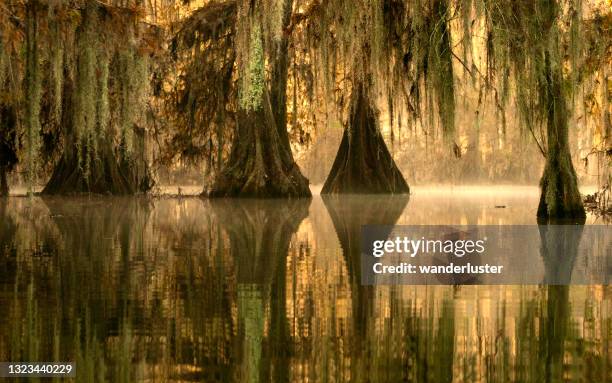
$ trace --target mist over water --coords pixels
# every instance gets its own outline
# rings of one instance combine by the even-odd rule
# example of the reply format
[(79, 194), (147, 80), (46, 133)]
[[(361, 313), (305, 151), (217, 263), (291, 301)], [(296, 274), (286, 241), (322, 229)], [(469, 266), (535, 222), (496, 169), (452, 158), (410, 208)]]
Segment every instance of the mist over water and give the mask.
[[(312, 200), (204, 200), (196, 198), (9, 198), (0, 205), (0, 360), (75, 360), (79, 382), (184, 381), (262, 381), (505, 382), (604, 382), (612, 379), (609, 349), (612, 331), (612, 298), (610, 286), (363, 286), (359, 282), (360, 224), (497, 225), (534, 224), (539, 194), (536, 187), (481, 187), (415, 188), (410, 198), (394, 196), (330, 197), (314, 196)], [(598, 223), (590, 215), (586, 224)]]

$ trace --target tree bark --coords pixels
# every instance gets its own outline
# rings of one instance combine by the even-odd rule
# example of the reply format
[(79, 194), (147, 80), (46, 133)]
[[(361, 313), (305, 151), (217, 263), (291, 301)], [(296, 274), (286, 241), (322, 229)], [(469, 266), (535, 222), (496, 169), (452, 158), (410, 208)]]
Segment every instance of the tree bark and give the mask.
[(125, 175), (127, 181), (134, 189), (138, 193), (147, 193), (155, 186), (155, 182), (153, 178), (149, 164), (146, 157), (146, 133), (144, 129), (134, 124), (134, 137), (133, 152), (129, 153), (123, 151), (119, 163), (121, 173)]
[(307, 197), (311, 196), (307, 180), (301, 173), (294, 159), (290, 148), (279, 136), (269, 99), (268, 92), (264, 91), (263, 107), (258, 110), (239, 110), (237, 118), (237, 130), (234, 135), (230, 157), (227, 165), (218, 176), (208, 193), (208, 197)]
[[(63, 95), (62, 124), (65, 129), (65, 145), (63, 153), (42, 193), (47, 195), (70, 194), (88, 193), (121, 195), (134, 194), (137, 190), (137, 186), (130, 182), (130, 177), (121, 169), (109, 138), (103, 136), (98, 139), (97, 148), (94, 152), (90, 142), (85, 139), (78, 137), (74, 126), (73, 81), (69, 76), (65, 76)], [(87, 161), (89, 164), (88, 168), (84, 165)], [(77, 144), (78, 139), (82, 141)]]
[[(209, 197), (255, 197), (259, 198), (272, 197), (311, 197), (309, 182), (302, 174), (293, 157), (287, 132), (286, 119), (286, 95), (288, 68), (288, 37), (283, 33), (279, 41), (272, 41), (268, 54), (271, 62), (271, 76), (269, 89), (264, 89), (262, 108), (255, 110), (239, 110), (237, 114), (237, 127), (233, 139), (230, 157), (226, 166), (219, 174), (210, 189), (202, 192)], [(283, 32), (289, 24), (292, 12), (293, 0), (285, 0), (283, 4)]]
[(541, 190), (541, 195), (537, 215), (538, 219), (543, 223), (552, 220), (566, 219), (571, 220), (585, 218), (585, 211), (578, 187), (576, 174), (571, 158), (568, 135), (568, 114), (562, 80), (561, 66), (551, 64), (550, 54), (547, 52), (545, 56), (545, 98), (548, 105), (547, 126), (547, 157), (544, 172), (540, 182)]
[(7, 179), (7, 171), (5, 167), (4, 166), (0, 166), (0, 197), (7, 197), (9, 194), (9, 189)]
[[(287, 118), (287, 98), (286, 94), (288, 75), (288, 54), (289, 40), (287, 34), (282, 33), (281, 39), (272, 42), (273, 59), (270, 97), (276, 124), (280, 140), (283, 145), (290, 148), (286, 122)], [(285, 0), (283, 3), (283, 20), (282, 18), (283, 31), (289, 26), (291, 19), (293, 0)]]
[(385, 143), (378, 124), (378, 115), (366, 90), (364, 84), (358, 84), (353, 91), (349, 123), (345, 130), (337, 155), (329, 175), (323, 186), (321, 194), (340, 194), (344, 193), (363, 194), (406, 194), (410, 192), (409, 187), (400, 171), (396, 165)]
[(10, 173), (18, 162), (16, 143), (16, 124), (17, 118), (15, 109), (8, 105), (0, 104), (0, 197), (9, 195), (8, 177), (8, 173)]
[(52, 195), (90, 193), (100, 194), (123, 195), (134, 194), (136, 190), (135, 186), (131, 184), (122, 172), (110, 144), (105, 140), (101, 140), (97, 153), (95, 155), (91, 148), (87, 148), (83, 143), (81, 147), (87, 153), (83, 154), (89, 157), (89, 169), (86, 173), (74, 142), (69, 144), (55, 168), (50, 179), (41, 194)]

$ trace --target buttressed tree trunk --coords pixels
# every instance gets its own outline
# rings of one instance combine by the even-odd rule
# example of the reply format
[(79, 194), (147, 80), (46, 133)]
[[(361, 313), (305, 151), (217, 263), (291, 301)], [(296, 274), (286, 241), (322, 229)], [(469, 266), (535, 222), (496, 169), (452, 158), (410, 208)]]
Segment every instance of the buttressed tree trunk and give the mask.
[(577, 177), (572, 163), (569, 145), (568, 132), (568, 112), (562, 82), (561, 66), (552, 64), (549, 52), (545, 55), (546, 98), (548, 106), (547, 127), (547, 154), (544, 172), (540, 183), (541, 187), (541, 195), (537, 215), (539, 220), (582, 219), (586, 216), (577, 183)]
[(229, 161), (216, 180), (207, 196), (214, 197), (307, 197), (311, 195), (308, 185), (308, 181), (301, 173), (293, 158), (290, 147), (284, 144), (279, 134), (271, 111), (271, 107), (267, 92), (265, 92), (264, 99), (265, 106), (258, 110), (239, 110), (237, 118), (237, 130), (234, 135)]
[(93, 150), (91, 142), (77, 135), (75, 130), (74, 119), (73, 80), (67, 75), (64, 82), (62, 117), (62, 123), (66, 128), (65, 147), (62, 155), (42, 193), (49, 195), (83, 193), (89, 193), (123, 195), (135, 193), (136, 189), (128, 180), (121, 170), (113, 150), (112, 143), (103, 135), (97, 139), (97, 148)]
[(410, 190), (408, 185), (393, 159), (385, 143), (378, 124), (378, 114), (366, 89), (364, 84), (359, 84), (353, 89), (349, 122), (346, 128), (336, 157), (329, 175), (325, 182), (321, 194), (339, 194), (343, 193), (366, 194), (408, 194)]
[[(286, 95), (288, 58), (287, 37), (283, 36), (280, 41), (272, 43), (270, 59), (272, 68), (271, 84), (262, 84), (262, 89), (253, 105), (244, 106), (241, 102), (237, 115), (237, 127), (233, 139), (229, 161), (218, 176), (208, 193), (208, 197), (311, 197), (308, 180), (303, 176), (293, 157), (286, 129)], [(265, 83), (263, 58), (260, 62), (249, 63), (250, 70), (256, 72)], [(289, 24), (292, 1), (286, 0), (284, 6), (283, 29)], [(241, 89), (241, 92), (248, 93), (247, 89)], [(260, 48), (263, 42), (259, 40)]]

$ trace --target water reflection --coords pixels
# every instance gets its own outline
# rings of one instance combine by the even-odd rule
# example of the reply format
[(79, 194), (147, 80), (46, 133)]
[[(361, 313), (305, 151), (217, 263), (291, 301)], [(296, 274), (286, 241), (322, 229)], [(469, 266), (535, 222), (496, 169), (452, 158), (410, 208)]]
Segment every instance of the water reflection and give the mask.
[(325, 195), (323, 201), (331, 218), (339, 240), (350, 283), (351, 304), (354, 334), (353, 339), (355, 352), (360, 353), (364, 348), (361, 343), (368, 338), (367, 330), (371, 327), (369, 320), (372, 316), (372, 306), (374, 298), (374, 286), (362, 286), (361, 253), (361, 244), (362, 240), (361, 233), (363, 225), (387, 225), (391, 226), (395, 224), (407, 205), (409, 199), (408, 195), (386, 195), (376, 197)]
[(582, 235), (582, 226), (578, 225), (541, 225), (539, 228), (541, 245), (540, 251), (545, 267), (545, 274), (544, 283), (569, 284), (572, 279), (572, 272), (574, 268), (574, 263), (578, 256), (578, 251)]
[[(197, 199), (40, 199), (11, 198), (0, 207), (0, 360), (72, 360), (77, 362), (77, 382), (190, 381), (270, 381), (503, 382), (610, 381), (611, 377), (609, 348), (612, 334), (611, 298), (609, 286), (360, 286), (359, 248), (360, 224), (427, 223), (525, 223), (530, 206), (537, 206), (537, 192), (499, 212), (479, 198), (449, 197), (433, 207), (425, 195), (408, 201), (404, 198), (326, 199), (315, 198), (311, 201), (208, 201)], [(575, 237), (543, 231), (542, 259), (553, 259), (557, 241), (577, 241)], [(571, 275), (573, 261), (569, 258), (559, 269), (546, 268), (550, 276)]]

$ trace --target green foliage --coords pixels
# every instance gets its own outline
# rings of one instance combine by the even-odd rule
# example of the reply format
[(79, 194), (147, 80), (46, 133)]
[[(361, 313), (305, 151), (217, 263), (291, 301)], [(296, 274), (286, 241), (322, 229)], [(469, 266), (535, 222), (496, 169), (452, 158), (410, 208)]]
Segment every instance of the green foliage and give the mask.
[[(19, 135), (24, 137), (28, 183), (31, 192), (37, 174), (49, 169), (38, 164), (40, 157), (52, 164), (57, 158), (60, 150), (76, 151), (80, 170), (88, 180), (93, 161), (98, 161), (100, 140), (113, 146), (122, 141), (131, 147), (131, 139), (123, 139), (132, 135), (135, 124), (145, 125), (144, 107), (149, 100), (149, 49), (145, 49), (152, 40), (144, 41), (149, 30), (142, 23), (142, 15), (135, 9), (116, 6), (108, 2), (89, 1), (77, 2), (31, 0), (26, 2), (10, 1), (0, 9), (0, 82), (3, 91), (9, 86), (10, 91), (2, 92), (2, 98), (17, 107)], [(120, 56), (125, 53), (127, 59), (122, 67)]]
[(260, 110), (262, 106), (265, 83), (263, 43), (261, 33), (261, 28), (256, 21), (250, 29), (248, 55), (242, 59), (246, 61), (243, 65), (245, 68), (242, 77), (242, 86), (240, 90), (240, 107), (246, 110)]
[(134, 127), (139, 124), (143, 117), (144, 106), (147, 100), (148, 94), (148, 84), (149, 78), (148, 61), (146, 57), (139, 52), (137, 48), (133, 46), (129, 46), (118, 53), (120, 88), (121, 97), (120, 100), (120, 114), (119, 118), (120, 136), (122, 147), (126, 154), (131, 153), (134, 147)]

